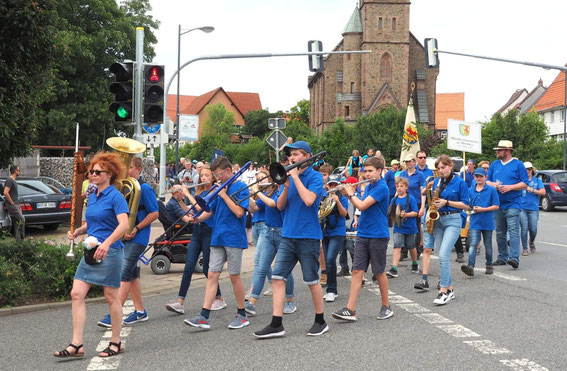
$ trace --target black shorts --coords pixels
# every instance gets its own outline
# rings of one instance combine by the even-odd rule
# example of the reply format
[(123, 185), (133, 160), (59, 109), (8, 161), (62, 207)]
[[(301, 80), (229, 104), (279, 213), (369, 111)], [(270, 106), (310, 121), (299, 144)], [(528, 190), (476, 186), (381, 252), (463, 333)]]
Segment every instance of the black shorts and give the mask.
[(356, 270), (366, 271), (370, 263), (372, 266), (372, 271), (374, 275), (384, 273), (386, 264), (386, 255), (389, 238), (366, 238), (357, 236), (355, 244), (354, 254), (353, 271)]

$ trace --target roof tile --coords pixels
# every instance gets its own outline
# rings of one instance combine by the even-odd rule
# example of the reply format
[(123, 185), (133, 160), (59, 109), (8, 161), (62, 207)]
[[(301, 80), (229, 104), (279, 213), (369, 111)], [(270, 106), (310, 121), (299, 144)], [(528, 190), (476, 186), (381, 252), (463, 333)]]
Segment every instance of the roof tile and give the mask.
[(448, 119), (463, 120), (465, 116), (464, 111), (464, 93), (438, 93), (436, 96), (436, 110), (435, 114), (436, 120), (436, 130), (447, 130), (447, 123)]

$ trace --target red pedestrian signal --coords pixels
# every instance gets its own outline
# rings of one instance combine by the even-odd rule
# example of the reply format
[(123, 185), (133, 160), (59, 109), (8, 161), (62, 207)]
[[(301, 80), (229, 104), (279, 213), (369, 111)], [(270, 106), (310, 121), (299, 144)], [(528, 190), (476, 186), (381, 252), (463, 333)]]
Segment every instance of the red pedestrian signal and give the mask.
[(164, 66), (154, 65), (145, 65), (144, 72), (144, 121), (147, 125), (158, 124), (163, 124), (164, 106)]

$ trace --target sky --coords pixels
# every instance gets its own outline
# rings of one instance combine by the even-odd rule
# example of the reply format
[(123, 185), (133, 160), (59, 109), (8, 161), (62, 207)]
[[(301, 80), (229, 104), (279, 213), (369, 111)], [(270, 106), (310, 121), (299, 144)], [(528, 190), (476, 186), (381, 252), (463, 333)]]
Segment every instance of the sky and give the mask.
[[(162, 23), (156, 32), (157, 40), (154, 62), (165, 65), (167, 83), (177, 67), (178, 26), (187, 29), (211, 25), (216, 29), (211, 33), (193, 31), (181, 37), (181, 64), (195, 57), (224, 54), (306, 52), (308, 40), (322, 40), (324, 51), (331, 51), (341, 40), (343, 30), (357, 4), (354, 0), (218, 0), (213, 1), (151, 0), (152, 15)], [(561, 36), (567, 13), (567, 2), (563, 0), (530, 1), (526, 0), (413, 0), (410, 9), (410, 31), (422, 42), (427, 37), (437, 38), (439, 50), (443, 50), (563, 66), (567, 61), (567, 52), (561, 50), (565, 43)], [(221, 86), (227, 91), (258, 92), (264, 109), (274, 112), (279, 110), (287, 111), (301, 99), (309, 99), (307, 81), (309, 74), (307, 56), (254, 59), (234, 59), (194, 62), (181, 71), (181, 95), (200, 95)], [(437, 93), (465, 92), (465, 121), (485, 121), (505, 103), (517, 89), (533, 89), (541, 78), (545, 86), (550, 86), (558, 71), (506, 63), (440, 54), (441, 67), (437, 82)], [(177, 84), (174, 79), (169, 94), (175, 94)]]

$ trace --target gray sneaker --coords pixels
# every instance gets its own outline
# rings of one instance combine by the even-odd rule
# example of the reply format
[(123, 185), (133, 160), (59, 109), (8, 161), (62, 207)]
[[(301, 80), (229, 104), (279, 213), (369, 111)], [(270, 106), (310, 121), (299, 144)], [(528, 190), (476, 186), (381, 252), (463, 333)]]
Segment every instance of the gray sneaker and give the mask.
[(377, 319), (382, 320), (387, 319), (393, 316), (394, 314), (390, 307), (382, 306), (378, 316), (377, 315)]
[(297, 308), (293, 301), (287, 301), (284, 306), (283, 311), (284, 314), (290, 314), (294, 313), (297, 309)]
[(233, 320), (229, 323), (228, 328), (231, 329), (239, 329), (249, 325), (249, 321), (248, 321), (247, 317), (237, 314)]
[(253, 315), (256, 315), (257, 311), (255, 304), (254, 306), (250, 301), (246, 301), (248, 302), (245, 302), (245, 309), (246, 313)]
[(183, 305), (178, 302), (179, 301), (174, 301), (174, 302), (167, 304), (166, 307), (167, 310), (178, 314), (184, 314), (184, 309)]
[(210, 320), (199, 314), (195, 317), (185, 319), (184, 322), (187, 326), (188, 325), (205, 330), (210, 330)]

